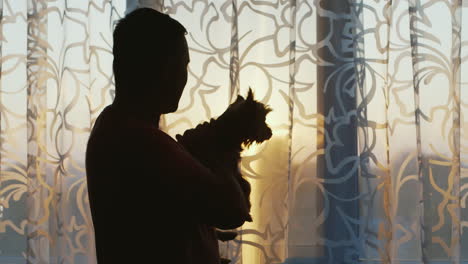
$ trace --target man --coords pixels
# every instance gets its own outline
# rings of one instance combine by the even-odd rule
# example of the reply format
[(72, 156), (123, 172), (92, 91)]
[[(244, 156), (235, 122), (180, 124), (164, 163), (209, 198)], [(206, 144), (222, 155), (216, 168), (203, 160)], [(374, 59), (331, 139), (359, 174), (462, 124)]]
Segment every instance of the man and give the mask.
[(130, 13), (117, 24), (114, 33), (114, 69), (116, 85), (116, 96), (112, 105), (106, 107), (97, 119), (89, 138), (86, 155), (86, 164), (89, 198), (95, 233), (98, 263), (168, 263), (219, 264), (218, 244), (212, 227), (235, 228), (241, 226), (249, 217), (246, 200), (237, 181), (228, 175), (214, 174), (196, 160), (168, 135), (158, 129), (160, 115), (176, 111), (187, 80), (187, 68), (189, 56), (184, 27), (175, 20), (152, 9), (142, 8)]

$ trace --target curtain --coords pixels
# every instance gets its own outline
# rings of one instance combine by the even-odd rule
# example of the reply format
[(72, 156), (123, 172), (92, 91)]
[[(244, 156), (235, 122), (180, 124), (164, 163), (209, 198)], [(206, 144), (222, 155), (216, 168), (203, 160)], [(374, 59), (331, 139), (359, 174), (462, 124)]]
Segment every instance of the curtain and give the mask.
[[(1, 151), (0, 200), (1, 204), (0, 227), (0, 263), (95, 263), (94, 236), (87, 194), (84, 162), (87, 139), (93, 123), (104, 106), (111, 104), (114, 93), (114, 85), (112, 69), (112, 31), (115, 21), (124, 15), (126, 6), (124, 1), (53, 1), (31, 0), (25, 1), (1, 1), (1, 46), (0, 137)], [(128, 209), (122, 208), (122, 216)]]
[[(254, 220), (238, 230), (241, 235), (234, 241), (220, 244), (221, 255), (232, 259), (234, 263), (468, 263), (468, 211), (465, 206), (468, 195), (468, 120), (465, 114), (468, 107), (467, 83), (468, 33), (467, 2), (459, 0), (404, 0), (398, 1), (348, 0), (296, 0), (274, 1), (244, 0), (168, 0), (164, 1), (84, 0), (76, 1), (52, 0), (2, 0), (1, 4), (0, 155), (0, 263), (95, 263), (93, 233), (86, 190), (84, 156), (87, 138), (94, 121), (104, 107), (112, 102), (114, 91), (112, 68), (112, 31), (116, 21), (132, 9), (141, 6), (150, 6), (170, 15), (187, 27), (190, 52), (189, 79), (177, 112), (161, 119), (161, 128), (173, 136), (205, 120), (220, 115), (238, 94), (245, 95), (251, 86), (256, 98), (274, 108), (266, 120), (273, 129), (273, 138), (266, 143), (250, 147), (243, 154), (241, 170), (252, 185), (252, 212)], [(122, 225), (131, 214), (129, 208), (122, 208)]]

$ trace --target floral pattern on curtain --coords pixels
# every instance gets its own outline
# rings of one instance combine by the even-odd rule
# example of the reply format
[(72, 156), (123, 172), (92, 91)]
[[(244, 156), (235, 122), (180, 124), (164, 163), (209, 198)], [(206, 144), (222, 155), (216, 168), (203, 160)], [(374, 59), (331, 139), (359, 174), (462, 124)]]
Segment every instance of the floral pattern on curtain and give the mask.
[(104, 106), (111, 104), (114, 91), (112, 67), (112, 31), (115, 21), (123, 16), (126, 7), (124, 1), (83, 1), (3, 0), (1, 7), (1, 38), (0, 117), (1, 121), (0, 184), (0, 263), (95, 263), (94, 238), (87, 194), (84, 160), (87, 139), (93, 123)]
[[(190, 51), (189, 80), (177, 113), (164, 116), (160, 126), (173, 136), (209, 118), (218, 116), (238, 94), (244, 95), (251, 86), (257, 98), (274, 108), (267, 120), (275, 133), (268, 143), (249, 148), (243, 154), (241, 169), (252, 185), (253, 222), (245, 224), (239, 231), (241, 235), (234, 242), (220, 243), (221, 254), (237, 263), (460, 263), (468, 260), (468, 212), (466, 208), (468, 193), (468, 120), (465, 113), (468, 108), (467, 86), (468, 30), (467, 2), (459, 0), (404, 0), (398, 1), (350, 0), (286, 0), (282, 1), (230, 0), (185, 0), (139, 1), (139, 5), (155, 7), (177, 19), (187, 28)], [(112, 30), (115, 23), (130, 8), (138, 6), (137, 1), (111, 0), (66, 1), (62, 0), (2, 0), (1, 4), (0, 155), (0, 261), (11, 263), (95, 263), (92, 225), (88, 206), (84, 166), (84, 152), (90, 128), (103, 107), (112, 102), (114, 88), (112, 72)], [(126, 208), (122, 208), (122, 217), (131, 217)]]

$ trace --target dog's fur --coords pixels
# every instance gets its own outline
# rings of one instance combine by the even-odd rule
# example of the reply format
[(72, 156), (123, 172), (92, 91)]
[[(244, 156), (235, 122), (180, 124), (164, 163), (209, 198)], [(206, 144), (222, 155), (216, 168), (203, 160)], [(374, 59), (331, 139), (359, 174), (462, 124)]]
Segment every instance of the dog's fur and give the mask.
[[(249, 211), (251, 206), (250, 199), (251, 186), (248, 181), (243, 178), (239, 168), (239, 163), (241, 159), (241, 153), (244, 147), (247, 147), (254, 143), (260, 143), (271, 138), (272, 132), (266, 123), (266, 115), (272, 110), (267, 106), (255, 100), (253, 93), (250, 88), (246, 99), (239, 95), (234, 103), (230, 105), (226, 111), (219, 117), (199, 125), (193, 129), (186, 130), (183, 135), (176, 135), (177, 141), (181, 144), (196, 158), (207, 167), (215, 171), (221, 167), (223, 171), (228, 172), (235, 177), (238, 181), (247, 200)], [(216, 230), (216, 234), (219, 240), (224, 241), (233, 240), (237, 235), (237, 231), (226, 231)], [(230, 259), (221, 258), (221, 263), (226, 264), (230, 262)], [(246, 220), (251, 221), (251, 216)]]
[(231, 172), (238, 181), (248, 201), (249, 211), (251, 206), (249, 197), (250, 197), (251, 188), (249, 182), (242, 177), (239, 168), (240, 156), (244, 147), (248, 147), (253, 143), (260, 143), (271, 138), (272, 134), (271, 130), (265, 122), (266, 116), (272, 109), (260, 102), (254, 100), (253, 92), (250, 88), (246, 99), (239, 95), (236, 101), (230, 105), (226, 111), (219, 117), (198, 125), (196, 128), (185, 131), (183, 135), (176, 135), (177, 141), (181, 144), (196, 158), (207, 167), (212, 169), (221, 166), (224, 171)]

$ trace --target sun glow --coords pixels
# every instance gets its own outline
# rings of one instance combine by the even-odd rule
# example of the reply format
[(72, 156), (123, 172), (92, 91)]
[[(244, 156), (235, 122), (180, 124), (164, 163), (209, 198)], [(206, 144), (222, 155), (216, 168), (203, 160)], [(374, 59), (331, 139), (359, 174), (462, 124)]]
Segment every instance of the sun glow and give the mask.
[[(255, 233), (249, 232), (253, 230), (264, 232), (268, 221), (268, 213), (270, 209), (272, 199), (263, 197), (266, 188), (269, 188), (268, 183), (273, 179), (277, 179), (286, 175), (282, 170), (288, 168), (281, 165), (286, 161), (287, 157), (283, 151), (277, 151), (283, 146), (288, 146), (289, 131), (284, 129), (273, 129), (273, 134), (270, 140), (261, 144), (253, 144), (242, 152), (241, 172), (251, 185), (252, 190), (250, 197), (252, 206), (251, 211), (253, 222), (246, 222), (242, 227), (242, 240), (248, 242), (241, 245), (243, 263), (262, 263), (263, 254), (261, 249), (265, 243), (269, 243)], [(281, 191), (276, 198), (282, 199)], [(264, 180), (268, 177), (268, 181)]]

